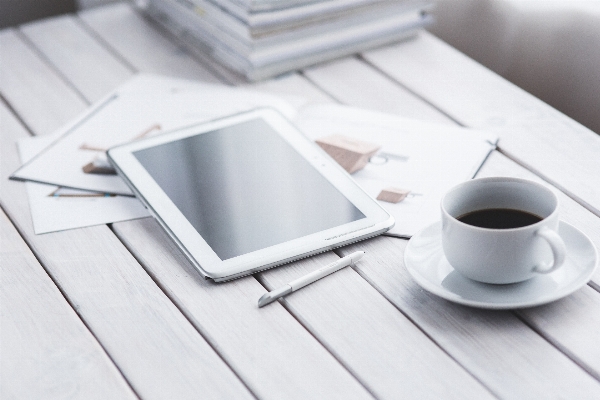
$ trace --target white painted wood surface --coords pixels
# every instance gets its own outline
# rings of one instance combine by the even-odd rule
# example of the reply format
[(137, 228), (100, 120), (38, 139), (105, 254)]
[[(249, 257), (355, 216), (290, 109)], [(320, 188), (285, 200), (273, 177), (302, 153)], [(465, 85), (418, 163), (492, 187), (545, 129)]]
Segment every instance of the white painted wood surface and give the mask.
[(600, 394), (600, 384), (589, 375), (582, 375), (580, 367), (532, 330), (511, 312), (479, 310), (454, 304), (438, 298), (421, 289), (410, 276), (404, 267), (403, 256), (406, 242), (395, 238), (380, 237), (362, 244), (356, 244), (342, 250), (343, 255), (362, 249), (373, 256), (356, 265), (358, 273), (432, 338), (459, 363), (474, 374), (477, 379), (489, 388), (492, 393), (501, 398), (537, 399), (542, 398), (597, 398)]
[[(401, 313), (351, 268), (345, 268), (332, 276), (318, 281), (284, 298), (282, 302), (287, 309), (362, 382), (378, 398), (386, 399), (431, 397), (435, 398), (460, 399), (468, 397), (481, 399), (493, 397), (470, 376), (453, 360), (425, 336), (406, 316)], [(334, 253), (328, 253), (258, 274), (258, 279), (263, 282), (268, 290), (272, 290), (338, 259)], [(437, 379), (422, 379), (432, 373), (432, 369), (436, 370)], [(359, 243), (354, 249), (359, 250), (364, 246)], [(372, 255), (368, 253), (362, 258), (368, 260)]]
[[(259, 309), (256, 302), (266, 291), (253, 276), (222, 284), (217, 284), (203, 280), (155, 221), (145, 219), (115, 224), (114, 229), (117, 234), (163, 289), (243, 380), (259, 398), (285, 399), (298, 398), (371, 398), (370, 394), (288, 313), (279, 304)], [(275, 379), (265, 379), (265, 377), (278, 377)]]
[[(219, 84), (219, 80), (210, 73), (207, 68), (196, 62), (183, 47), (174, 43), (172, 39), (162, 34), (155, 26), (151, 26), (143, 17), (132, 11), (130, 4), (123, 3), (112, 6), (93, 9), (81, 14), (83, 21), (93, 30), (101, 30), (104, 34), (102, 39), (110, 45), (115, 53), (123, 57), (130, 65), (134, 65), (136, 69), (146, 72), (174, 76)], [(144, 51), (140, 51), (139, 44), (143, 45)]]
[[(71, 321), (101, 345), (97, 365), (110, 372), (104, 382), (114, 378), (121, 396), (136, 394), (142, 398), (183, 398), (188, 397), (225, 398), (486, 398), (600, 398), (600, 346), (595, 341), (600, 330), (598, 280), (569, 297), (547, 306), (513, 312), (492, 312), (454, 305), (420, 290), (403, 267), (404, 240), (381, 237), (340, 250), (339, 255), (363, 248), (369, 254), (354, 269), (348, 268), (260, 310), (255, 302), (265, 292), (338, 257), (333, 252), (222, 285), (203, 281), (152, 219), (113, 224), (112, 230), (100, 227), (34, 236), (22, 184), (4, 179), (18, 165), (13, 140), (27, 134), (20, 121), (34, 134), (47, 134), (77, 114), (88, 104), (140, 70), (216, 83), (220, 82), (212, 66), (206, 67), (167, 34), (135, 13), (129, 4), (118, 4), (84, 12), (79, 16), (64, 16), (0, 32), (0, 93), (6, 104), (0, 104), (2, 166), (0, 204), (19, 229), (28, 245), (17, 238), (19, 259), (29, 259), (27, 245), (39, 259), (26, 262), (49, 274), (43, 286), (51, 288), (54, 281), (65, 298), (56, 297), (55, 303), (71, 308)], [(558, 186), (564, 220), (578, 226), (599, 246), (600, 226), (596, 204), (598, 190), (593, 188), (596, 164), (592, 156), (600, 141), (566, 118), (490, 73), (426, 33), (419, 39), (337, 61), (249, 86), (277, 94), (302, 96), (312, 102), (338, 102), (446, 124), (459, 123), (499, 130), (503, 151), (515, 160), (495, 152), (479, 175), (506, 175), (540, 179), (518, 164), (525, 165)], [(574, 150), (561, 157), (562, 168), (548, 166), (548, 160), (573, 141)], [(74, 358), (87, 354), (75, 345), (65, 345)], [(23, 342), (41, 346), (35, 335), (28, 335)], [(563, 140), (542, 144), (542, 139), (559, 137)], [(495, 125), (495, 115), (504, 118), (502, 126)], [(453, 90), (463, 94), (458, 100), (451, 98)], [(575, 151), (583, 151), (582, 163), (575, 156)], [(547, 137), (540, 132), (552, 124)], [(35, 375), (22, 372), (24, 380)], [(67, 367), (58, 372), (68, 377)]]
[[(79, 19), (70, 14), (59, 17), (40, 21), (22, 27), (21, 32), (27, 40), (31, 42), (35, 48), (44, 49), (42, 57), (46, 59), (73, 88), (87, 100), (93, 102), (103, 97), (109, 90), (118, 86), (134, 75), (134, 68), (124, 63), (110, 54), (108, 49), (91, 36)], [(106, 61), (100, 63), (97, 59), (102, 59)]]
[[(62, 93), (57, 92), (54, 88), (66, 85), (59, 75), (45, 73), (47, 68), (37, 56), (20, 37), (20, 32), (10, 29), (9, 30), (0, 31), (0, 50), (2, 54), (0, 65), (0, 87), (5, 98), (10, 96), (10, 106), (19, 114), (23, 113), (31, 115), (27, 123), (28, 128), (39, 134), (47, 134), (59, 128), (66, 121), (84, 110), (85, 106), (80, 96), (74, 91)], [(27, 66), (27, 68), (11, 68), (15, 64)]]
[(322, 90), (340, 102), (346, 104), (350, 103), (354, 106), (400, 115), (407, 118), (453, 124), (452, 120), (428, 104), (400, 86), (388, 77), (373, 69), (359, 57), (349, 57), (306, 69), (303, 74)]
[(0, 212), (0, 395), (2, 399), (48, 398), (131, 399), (137, 398), (119, 371), (93, 336), (87, 329), (38, 262), (24, 241), (4, 213)]

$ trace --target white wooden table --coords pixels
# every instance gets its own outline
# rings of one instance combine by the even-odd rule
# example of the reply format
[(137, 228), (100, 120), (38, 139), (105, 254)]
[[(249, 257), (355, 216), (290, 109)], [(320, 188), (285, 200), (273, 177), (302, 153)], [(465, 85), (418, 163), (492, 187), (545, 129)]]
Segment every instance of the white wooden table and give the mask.
[[(265, 308), (257, 308), (257, 299), (268, 290), (340, 257), (332, 252), (221, 285), (202, 280), (152, 218), (35, 236), (24, 185), (6, 178), (20, 165), (14, 142), (27, 135), (47, 135), (138, 72), (151, 72), (215, 83), (222, 82), (215, 70), (198, 62), (173, 39), (136, 13), (129, 4), (118, 4), (0, 31), (1, 208), (0, 287), (0, 398), (162, 399), (207, 398), (313, 399), (488, 398), (600, 398), (600, 272), (587, 285), (569, 297), (541, 307), (511, 311), (487, 311), (456, 305), (426, 293), (412, 280), (402, 262), (407, 241), (383, 236), (340, 250), (339, 255), (361, 248), (369, 253), (358, 265), (341, 271)], [(487, 161), (478, 176), (506, 175), (534, 179), (559, 190), (563, 220), (581, 229), (600, 247), (600, 137), (495, 75), (426, 32), (416, 39), (249, 86), (276, 94), (296, 94), (317, 102), (335, 102), (384, 111), (416, 119), (494, 130), (501, 138), (499, 148)]]

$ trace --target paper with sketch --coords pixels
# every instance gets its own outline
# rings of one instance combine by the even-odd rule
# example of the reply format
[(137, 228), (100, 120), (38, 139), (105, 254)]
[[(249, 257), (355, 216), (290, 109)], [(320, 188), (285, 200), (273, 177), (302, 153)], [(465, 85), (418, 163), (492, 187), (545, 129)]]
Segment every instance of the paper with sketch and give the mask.
[(56, 186), (29, 184), (28, 189), (36, 234), (40, 233), (106, 223), (146, 216), (146, 211), (136, 199), (119, 196), (100, 197), (95, 193), (70, 190), (74, 188), (95, 192), (131, 194), (130, 190), (118, 176), (105, 174), (103, 157), (106, 148), (142, 137), (262, 106), (275, 107), (292, 121), (312, 139), (336, 133), (379, 144), (382, 148), (363, 169), (352, 176), (374, 199), (384, 187), (392, 186), (411, 190), (411, 194), (399, 204), (381, 203), (396, 219), (396, 226), (389, 232), (394, 236), (410, 237), (420, 229), (439, 219), (439, 203), (444, 192), (457, 183), (472, 178), (497, 142), (495, 134), (456, 127), (408, 120), (391, 115), (336, 105), (317, 105), (305, 107), (298, 112), (290, 103), (274, 96), (246, 90), (147, 75), (139, 75), (93, 106), (82, 116), (49, 138), (31, 139), (20, 144), (25, 159), (51, 141), (45, 149), (13, 174), (13, 178), (49, 183)]
[(366, 167), (352, 175), (368, 194), (375, 199), (384, 187), (397, 187), (410, 190), (409, 197), (398, 203), (379, 202), (383, 207), (395, 217), (396, 225), (388, 233), (395, 236), (409, 237), (440, 218), (440, 202), (443, 194), (454, 185), (473, 177), (496, 145), (498, 138), (494, 133), (425, 122), (409, 120), (391, 115), (354, 108), (335, 105), (307, 106), (300, 111), (294, 123), (312, 140), (333, 134), (338, 134), (381, 145), (380, 151), (372, 157)]
[[(40, 234), (76, 228), (105, 224), (149, 216), (148, 212), (137, 198), (126, 196), (107, 196), (103, 193), (66, 189), (51, 185), (27, 182), (26, 185), (35, 234)], [(55, 140), (56, 135), (26, 138), (18, 142), (19, 153), (22, 161), (26, 162), (32, 158)]]
[(64, 128), (62, 135), (39, 154), (16, 171), (10, 178), (46, 183), (64, 187), (117, 194), (132, 195), (131, 189), (116, 175), (103, 173), (105, 150), (113, 146), (157, 133), (264, 106), (276, 108), (289, 118), (294, 118), (295, 110), (289, 103), (274, 96), (253, 91), (219, 85), (212, 85), (177, 79), (140, 74), (91, 107), (81, 116)]

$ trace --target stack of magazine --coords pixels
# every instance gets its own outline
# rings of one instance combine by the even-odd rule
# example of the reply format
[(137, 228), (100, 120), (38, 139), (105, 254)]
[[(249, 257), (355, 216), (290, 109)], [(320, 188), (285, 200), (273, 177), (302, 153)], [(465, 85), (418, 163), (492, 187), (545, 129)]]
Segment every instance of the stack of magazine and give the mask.
[(199, 55), (215, 61), (249, 80), (259, 80), (320, 62), (366, 50), (412, 36), (422, 27), (431, 21), (430, 8), (432, 2), (419, 0), (138, 0), (137, 4), (148, 15), (185, 42)]

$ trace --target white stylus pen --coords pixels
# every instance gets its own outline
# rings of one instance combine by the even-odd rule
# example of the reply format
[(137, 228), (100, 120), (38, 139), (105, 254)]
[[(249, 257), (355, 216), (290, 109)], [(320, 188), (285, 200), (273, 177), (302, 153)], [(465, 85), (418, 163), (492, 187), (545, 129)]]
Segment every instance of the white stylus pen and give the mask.
[(336, 261), (297, 279), (279, 288), (265, 294), (258, 300), (258, 307), (262, 307), (274, 301), (279, 298), (295, 291), (345, 267), (354, 263), (363, 257), (365, 253), (364, 251), (357, 251)]

